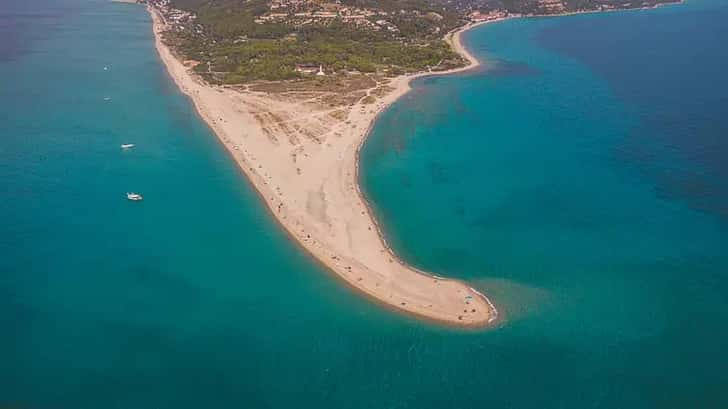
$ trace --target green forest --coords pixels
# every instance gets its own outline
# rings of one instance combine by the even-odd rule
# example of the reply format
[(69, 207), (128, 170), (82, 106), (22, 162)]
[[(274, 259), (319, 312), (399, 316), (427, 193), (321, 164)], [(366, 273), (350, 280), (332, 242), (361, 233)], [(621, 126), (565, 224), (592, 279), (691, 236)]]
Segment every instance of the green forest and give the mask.
[[(401, 6), (419, 13), (391, 13), (387, 21), (397, 28), (397, 32), (362, 28), (337, 18), (322, 24), (295, 25), (282, 22), (255, 22), (256, 18), (268, 10), (268, 2), (261, 0), (242, 1), (224, 0), (218, 1), (174, 0), (175, 7), (195, 12), (203, 33), (192, 30), (179, 30), (168, 33), (166, 38), (185, 58), (202, 62), (194, 68), (210, 82), (232, 84), (261, 80), (281, 80), (298, 78), (303, 75), (295, 71), (296, 64), (309, 64), (322, 65), (327, 74), (356, 71), (366, 73), (376, 72), (387, 75), (424, 70), (430, 68), (445, 69), (464, 64), (461, 57), (452, 51), (443, 38), (444, 33), (465, 23), (457, 13), (431, 7), (415, 0), (409, 0)], [(387, 5), (388, 9), (399, 7), (393, 0)], [(435, 10), (437, 18), (432, 17)]]

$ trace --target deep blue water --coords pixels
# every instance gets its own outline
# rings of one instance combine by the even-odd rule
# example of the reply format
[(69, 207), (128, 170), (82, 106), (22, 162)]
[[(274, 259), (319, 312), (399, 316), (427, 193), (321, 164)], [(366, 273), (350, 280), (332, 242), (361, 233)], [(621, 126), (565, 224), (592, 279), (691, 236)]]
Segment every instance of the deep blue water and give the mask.
[[(724, 163), (728, 157), (728, 120), (724, 117), (728, 111), (728, 77), (724, 74), (728, 61), (728, 51), (723, 43), (726, 31), (723, 27), (728, 16), (728, 8), (701, 2), (680, 9), (678, 17), (665, 24), (650, 24), (653, 19), (651, 13), (626, 13), (619, 18), (620, 24), (602, 24), (597, 27), (603, 34), (584, 41), (572, 33), (589, 31), (591, 19), (575, 19), (569, 23), (548, 28), (539, 35), (540, 43), (548, 48), (576, 59), (590, 67), (596, 75), (606, 80), (611, 92), (620, 100), (626, 112), (635, 122), (618, 154), (619, 159), (637, 166), (656, 185), (659, 194), (678, 201), (685, 200), (690, 206), (728, 220), (728, 166)], [(609, 51), (618, 47), (620, 53), (616, 56)], [(668, 10), (663, 13), (674, 14), (679, 11)], [(650, 43), (657, 38), (661, 39), (659, 43)]]
[[(728, 406), (726, 372), (728, 265), (725, 202), (725, 78), (725, 5), (705, 0), (656, 11), (513, 21), (480, 28), (467, 34), (467, 45), (490, 62), (485, 70), (451, 77), (425, 79), (381, 117), (363, 154), (363, 183), (397, 250), (410, 262), (438, 273), (464, 278), (491, 294), (506, 316), (500, 327), (482, 332), (439, 328), (384, 310), (351, 292), (310, 260), (279, 230), (234, 164), (167, 75), (155, 53), (148, 14), (142, 8), (93, 0), (10, 0), (0, 8), (0, 193), (0, 370), (0, 406), (23, 408), (176, 408), (231, 407), (441, 408), (447, 406), (482, 408), (723, 408)], [(146, 201), (132, 204), (123, 197), (130, 190), (143, 192)], [(119, 143), (137, 143), (135, 150), (121, 153)]]

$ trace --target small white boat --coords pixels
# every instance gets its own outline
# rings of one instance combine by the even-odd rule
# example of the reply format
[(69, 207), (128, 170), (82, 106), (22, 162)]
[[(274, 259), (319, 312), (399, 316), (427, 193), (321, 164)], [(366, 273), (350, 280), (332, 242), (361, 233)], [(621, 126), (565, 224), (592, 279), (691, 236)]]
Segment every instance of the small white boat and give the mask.
[(143, 196), (137, 193), (129, 192), (127, 192), (126, 195), (127, 195), (127, 199), (133, 201), (139, 201), (143, 200)]
[(111, 97), (104, 97), (104, 101), (110, 101), (111, 99)]
[(104, 66), (103, 70), (106, 71), (108, 70), (108, 66)]
[(134, 147), (136, 145), (132, 144), (123, 144), (119, 147), (121, 147), (121, 149), (130, 149)]

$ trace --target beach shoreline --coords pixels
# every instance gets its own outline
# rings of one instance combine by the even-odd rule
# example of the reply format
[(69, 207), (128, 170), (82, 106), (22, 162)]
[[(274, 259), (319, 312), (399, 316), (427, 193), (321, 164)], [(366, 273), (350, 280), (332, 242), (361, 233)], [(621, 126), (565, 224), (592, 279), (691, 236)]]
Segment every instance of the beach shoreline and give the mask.
[[(359, 152), (380, 112), (410, 90), (410, 81), (423, 76), (452, 74), (477, 67), (479, 63), (461, 44), (460, 34), (476, 25), (470, 24), (448, 34), (452, 47), (470, 62), (467, 66), (443, 72), (428, 72), (396, 77), (387, 84), (391, 91), (378, 100), (374, 107), (357, 104), (352, 108), (345, 129), (343, 123), (333, 123), (338, 131), (349, 136), (343, 143), (336, 142), (326, 143), (332, 149), (312, 149), (317, 159), (331, 165), (322, 172), (313, 165), (305, 170), (319, 174), (304, 180), (311, 186), (320, 187), (326, 222), (314, 220), (305, 196), (291, 179), (295, 178), (288, 167), (270, 164), (280, 163), (280, 142), (267, 145), (261, 142), (265, 137), (261, 124), (246, 118), (261, 111), (249, 107), (270, 103), (279, 107), (281, 102), (253, 93), (245, 93), (208, 85), (193, 75), (162, 41), (161, 34), (164, 30), (163, 19), (153, 7), (149, 6), (157, 50), (170, 75), (181, 91), (190, 97), (198, 112), (236, 161), (276, 219), (296, 242), (320, 263), (351, 287), (382, 305), (420, 318), (456, 327), (481, 327), (493, 325), (498, 317), (498, 311), (488, 298), (461, 281), (438, 277), (409, 266), (388, 246), (358, 185)], [(266, 173), (261, 164), (266, 164), (271, 174)], [(242, 130), (246, 134), (241, 137), (234, 135)], [(306, 192), (310, 198), (313, 188)], [(294, 199), (282, 199), (292, 195)], [(287, 183), (287, 188), (279, 188)]]

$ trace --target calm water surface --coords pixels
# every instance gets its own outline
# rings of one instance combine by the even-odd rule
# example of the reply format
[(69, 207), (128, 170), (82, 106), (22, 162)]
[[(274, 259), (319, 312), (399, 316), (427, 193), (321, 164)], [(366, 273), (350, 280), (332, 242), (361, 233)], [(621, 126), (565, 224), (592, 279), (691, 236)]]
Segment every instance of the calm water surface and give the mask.
[[(492, 295), (506, 317), (500, 328), (484, 331), (458, 331), (431, 326), (384, 310), (347, 290), (288, 241), (188, 101), (173, 85), (155, 54), (149, 18), (143, 8), (92, 0), (9, 0), (0, 10), (0, 179), (0, 329), (0, 406), (27, 408), (197, 408), (201, 407), (474, 408), (726, 408), (728, 319), (728, 251), (725, 178), (727, 55), (719, 40), (727, 37), (728, 10), (721, 2), (701, 1), (656, 11), (513, 21), (480, 28), (466, 35), (467, 45), (490, 62), (484, 72), (418, 81), (413, 92), (382, 115), (363, 153), (363, 183), (396, 249), (409, 261), (428, 270), (465, 279)], [(127, 190), (145, 194), (142, 204), (125, 201)], [(120, 152), (120, 143), (136, 143), (134, 151)]]

